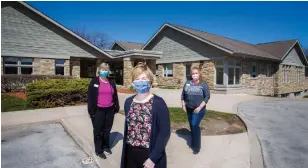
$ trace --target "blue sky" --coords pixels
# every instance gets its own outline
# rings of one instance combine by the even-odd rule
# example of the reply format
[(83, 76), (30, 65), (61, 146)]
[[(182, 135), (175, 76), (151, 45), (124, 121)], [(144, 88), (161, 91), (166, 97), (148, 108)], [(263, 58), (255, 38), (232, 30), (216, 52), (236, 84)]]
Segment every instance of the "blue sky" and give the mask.
[(85, 29), (90, 32), (104, 32), (113, 40), (118, 40), (145, 43), (160, 27), (165, 22), (176, 24), (200, 30), (235, 39), (251, 43), (258, 43), (292, 39), (299, 39), (304, 48), (308, 48), (308, 2), (99, 2), (26, 2), (29, 4), (70, 29)]

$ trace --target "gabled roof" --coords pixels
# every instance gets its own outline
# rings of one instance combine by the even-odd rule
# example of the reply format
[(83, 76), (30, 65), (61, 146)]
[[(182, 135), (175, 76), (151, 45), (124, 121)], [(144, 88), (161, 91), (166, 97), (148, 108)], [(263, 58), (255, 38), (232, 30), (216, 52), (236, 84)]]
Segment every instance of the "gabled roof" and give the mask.
[(111, 50), (116, 44), (118, 45), (125, 50), (134, 50), (132, 49), (140, 50), (143, 46), (145, 44), (132, 42), (114, 41), (116, 42), (111, 46)]
[[(20, 4), (28, 9), (32, 11), (36, 14), (40, 16), (44, 19), (61, 29), (68, 33), (70, 35), (78, 39), (87, 45), (91, 47), (101, 53), (111, 58), (112, 58), (112, 56), (106, 52), (102, 50), (96, 46), (84, 39), (78, 35), (62, 25), (54, 20), (45, 15), (31, 6), (24, 2), (20, 1), (15, 1), (15, 2)], [(2, 2), (2, 4), (4, 3), (6, 2)]]
[(297, 42), (297, 40), (286, 40), (284, 41), (278, 41), (274, 42), (262, 43), (256, 45), (257, 47), (258, 48), (271, 54), (281, 59), (287, 54), (290, 50)]
[(144, 45), (142, 49), (145, 49), (147, 45), (149, 45), (154, 38), (166, 27), (168, 27), (186, 34), (190, 36), (206, 43), (222, 50), (228, 53), (233, 54), (240, 54), (249, 55), (257, 57), (270, 59), (275, 60), (279, 60), (279, 58), (265, 51), (258, 49), (255, 45), (240, 41), (231, 39), (213, 34), (193, 29), (181, 26), (165, 23), (155, 35)]

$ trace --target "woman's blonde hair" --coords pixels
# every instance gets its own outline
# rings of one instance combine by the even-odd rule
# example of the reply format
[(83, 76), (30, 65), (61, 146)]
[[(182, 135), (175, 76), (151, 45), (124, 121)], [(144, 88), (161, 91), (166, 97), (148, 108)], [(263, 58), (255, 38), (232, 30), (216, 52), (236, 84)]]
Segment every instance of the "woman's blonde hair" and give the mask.
[(192, 71), (195, 70), (197, 70), (199, 75), (199, 84), (203, 79), (203, 75), (202, 77), (201, 69), (198, 67), (195, 66), (191, 67), (191, 74), (192, 76)]
[(140, 74), (141, 76), (142, 72), (143, 74), (144, 72), (150, 81), (151, 86), (153, 81), (154, 76), (152, 72), (148, 66), (147, 67), (146, 63), (141, 62), (139, 63), (133, 68), (132, 73), (132, 81), (136, 80)]
[(96, 76), (99, 76), (99, 72), (101, 68), (106, 68), (109, 72), (110, 68), (109, 70), (109, 64), (105, 62), (102, 62), (97, 68), (96, 72)]

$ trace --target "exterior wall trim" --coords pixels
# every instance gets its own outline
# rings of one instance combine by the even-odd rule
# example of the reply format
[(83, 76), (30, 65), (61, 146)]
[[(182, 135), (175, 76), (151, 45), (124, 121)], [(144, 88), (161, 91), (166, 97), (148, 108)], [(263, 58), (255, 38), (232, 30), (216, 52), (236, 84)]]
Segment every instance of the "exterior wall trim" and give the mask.
[[(47, 58), (54, 59), (56, 54), (51, 55), (49, 54), (45, 54), (29, 53), (1, 53), (1, 57), (19, 57), (34, 58), (49, 59)], [(56, 59), (70, 59), (70, 56), (68, 55), (57, 55), (58, 57)]]
[(192, 37), (203, 42), (215, 47), (226, 52), (230, 54), (231, 54), (235, 53), (229, 50), (219, 46), (215, 44), (203, 39), (192, 34), (177, 28), (167, 23), (165, 23), (151, 38), (151, 39), (147, 41), (147, 43), (140, 49), (143, 50), (154, 40), (154, 38), (167, 26), (173, 29), (183, 33)]
[(63, 26), (57, 22), (53, 20), (47, 16), (43, 14), (39, 11), (32, 7), (26, 3), (21, 1), (18, 1), (16, 2), (22, 5), (35, 13), (48, 21), (56, 26), (60, 28), (71, 35), (75, 37), (89, 46), (95, 49), (101, 53), (105, 55), (110, 58), (112, 58), (112, 56), (100, 49), (94, 45), (87, 41), (70, 30)]
[(112, 49), (116, 44), (120, 46), (122, 49), (126, 51), (127, 49), (121, 45), (116, 41), (111, 45), (110, 50), (112, 50)]

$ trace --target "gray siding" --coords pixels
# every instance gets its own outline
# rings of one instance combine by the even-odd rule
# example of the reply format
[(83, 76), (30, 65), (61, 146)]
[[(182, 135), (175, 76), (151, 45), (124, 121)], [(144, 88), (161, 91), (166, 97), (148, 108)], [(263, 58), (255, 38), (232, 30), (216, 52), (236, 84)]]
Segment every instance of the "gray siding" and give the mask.
[(282, 64), (292, 65), (299, 66), (304, 66), (303, 62), (301, 61), (300, 57), (297, 52), (295, 48), (293, 48), (288, 54), (282, 62)]
[(111, 51), (112, 50), (125, 51), (122, 47), (117, 44), (116, 44), (112, 47)]
[(216, 57), (221, 57), (226, 56), (229, 54), (216, 48), (187, 35), (183, 33), (177, 31), (168, 27), (163, 30), (160, 33), (144, 50), (149, 50), (162, 51), (163, 55), (161, 59), (156, 61), (158, 62), (156, 63), (178, 62), (205, 60), (213, 59)]
[(101, 53), (89, 46), (84, 43), (63, 30), (57, 27), (23, 6), (17, 3), (14, 3), (13, 6), (2, 7), (1, 14), (1, 33), (2, 31), (1, 40), (2, 40), (1, 47), (2, 56), (14, 56), (58, 58), (68, 58), (71, 56), (78, 57), (82, 57), (95, 58), (98, 56), (106, 57)]

